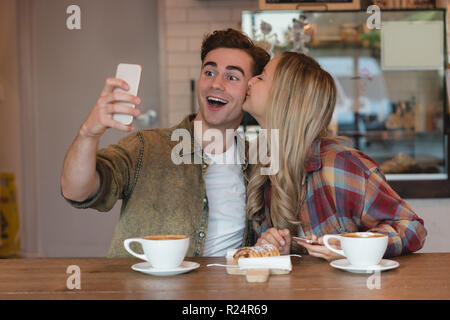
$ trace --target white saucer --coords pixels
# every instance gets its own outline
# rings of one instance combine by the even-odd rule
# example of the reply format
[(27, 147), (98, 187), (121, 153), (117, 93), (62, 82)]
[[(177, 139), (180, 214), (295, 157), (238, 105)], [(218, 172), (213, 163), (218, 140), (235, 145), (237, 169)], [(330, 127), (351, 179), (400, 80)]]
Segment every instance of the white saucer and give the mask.
[(379, 270), (380, 271), (384, 271), (396, 268), (400, 265), (398, 262), (392, 260), (384, 259), (381, 260), (380, 264), (379, 264), (375, 266), (365, 267), (360, 267), (351, 265), (347, 259), (341, 259), (330, 262), (330, 265), (335, 268), (343, 270), (354, 273), (372, 273)]
[(136, 264), (131, 267), (133, 270), (141, 272), (147, 274), (158, 276), (171, 276), (188, 272), (197, 268), (201, 265), (195, 262), (187, 261), (183, 261), (181, 265), (175, 268), (171, 269), (161, 269), (153, 268), (149, 262), (144, 262)]

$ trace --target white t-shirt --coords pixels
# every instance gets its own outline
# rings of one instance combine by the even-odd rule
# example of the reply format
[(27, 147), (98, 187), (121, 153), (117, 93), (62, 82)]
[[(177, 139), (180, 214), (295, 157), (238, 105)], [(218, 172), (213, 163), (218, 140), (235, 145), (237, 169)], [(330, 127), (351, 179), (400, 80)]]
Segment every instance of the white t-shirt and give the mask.
[(212, 154), (204, 153), (209, 157), (211, 161), (205, 176), (206, 191), (209, 207), (209, 219), (208, 228), (203, 255), (206, 256), (225, 256), (228, 248), (237, 248), (241, 246), (245, 225), (245, 187), (244, 180), (241, 169), (241, 164), (237, 155), (236, 143), (224, 153), (220, 154)]

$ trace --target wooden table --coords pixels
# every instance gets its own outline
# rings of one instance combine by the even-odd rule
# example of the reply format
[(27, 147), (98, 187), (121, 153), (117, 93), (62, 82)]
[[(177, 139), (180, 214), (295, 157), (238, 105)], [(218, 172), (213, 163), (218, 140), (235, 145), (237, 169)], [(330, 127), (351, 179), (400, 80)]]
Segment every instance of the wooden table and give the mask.
[[(229, 300), (328, 299), (450, 299), (450, 253), (427, 253), (397, 257), (392, 260), (400, 262), (400, 268), (380, 273), (380, 289), (368, 289), (367, 283), (371, 274), (354, 274), (332, 268), (327, 261), (308, 256), (300, 258), (292, 257), (293, 271), (288, 275), (272, 275), (266, 283), (247, 283), (244, 276), (228, 275), (223, 267), (205, 267), (210, 263), (225, 263), (225, 258), (188, 258), (187, 260), (199, 262), (201, 267), (189, 273), (168, 277), (159, 277), (143, 274), (129, 269), (133, 264), (141, 262), (134, 258), (110, 259), (103, 258), (45, 259), (0, 259), (0, 299), (152, 299), (195, 300), (199, 299), (214, 300)], [(68, 289), (67, 280), (72, 274), (67, 273), (67, 268), (72, 265), (79, 266), (81, 289)]]

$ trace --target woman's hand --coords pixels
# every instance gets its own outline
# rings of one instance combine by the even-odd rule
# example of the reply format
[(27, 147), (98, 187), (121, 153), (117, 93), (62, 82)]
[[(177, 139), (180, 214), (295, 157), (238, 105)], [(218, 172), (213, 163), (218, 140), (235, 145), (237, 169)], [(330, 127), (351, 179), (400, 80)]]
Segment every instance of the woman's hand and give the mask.
[[(309, 254), (312, 256), (324, 259), (330, 262), (334, 260), (345, 258), (345, 257), (334, 252), (330, 250), (325, 246), (323, 241), (323, 237), (318, 238), (314, 235), (307, 238), (319, 243), (317, 244), (308, 244), (303, 241), (295, 241), (299, 244), (306, 248)], [(340, 246), (339, 240), (334, 239), (330, 239), (329, 244), (337, 249), (341, 249)]]
[(268, 244), (272, 244), (277, 247), (281, 255), (291, 254), (290, 253), (291, 237), (289, 229), (281, 229), (279, 230), (275, 228), (271, 228), (264, 232), (263, 232), (261, 236), (256, 243), (256, 245)]

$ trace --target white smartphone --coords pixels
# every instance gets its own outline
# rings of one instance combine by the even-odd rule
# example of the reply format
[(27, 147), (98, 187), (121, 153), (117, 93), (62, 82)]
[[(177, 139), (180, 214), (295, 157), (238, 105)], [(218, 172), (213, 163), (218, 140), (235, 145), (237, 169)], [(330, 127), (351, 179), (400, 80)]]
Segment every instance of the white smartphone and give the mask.
[[(117, 66), (116, 77), (125, 81), (126, 81), (129, 86), (129, 90), (125, 91), (119, 88), (115, 89), (114, 92), (118, 91), (137, 96), (140, 80), (142, 68), (140, 65), (134, 64), (129, 64), (121, 63)], [(131, 124), (133, 120), (133, 116), (127, 114), (115, 113), (113, 116), (113, 120), (120, 122), (123, 124), (127, 125)], [(134, 104), (126, 103), (121, 103), (122, 105), (129, 106), (134, 108), (135, 106)]]

